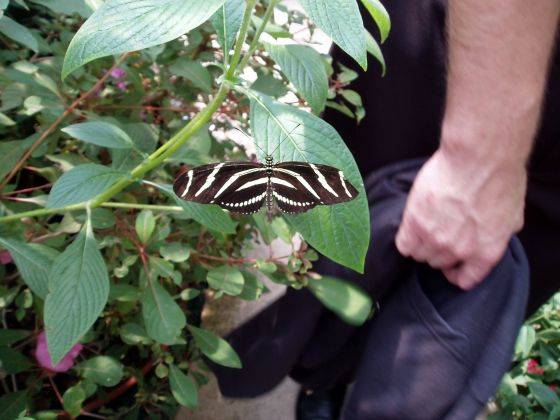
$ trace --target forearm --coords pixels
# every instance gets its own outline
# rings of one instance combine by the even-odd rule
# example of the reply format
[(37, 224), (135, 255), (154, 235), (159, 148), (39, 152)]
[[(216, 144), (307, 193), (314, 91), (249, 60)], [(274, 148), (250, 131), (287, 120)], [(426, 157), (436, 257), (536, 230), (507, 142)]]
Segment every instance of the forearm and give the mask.
[(473, 165), (511, 168), (524, 168), (538, 124), (550, 56), (555, 37), (560, 9), (560, 1), (556, 0), (450, 0), (448, 25), (449, 48), (447, 101), (442, 130), (442, 149), (463, 162), (468, 158)]

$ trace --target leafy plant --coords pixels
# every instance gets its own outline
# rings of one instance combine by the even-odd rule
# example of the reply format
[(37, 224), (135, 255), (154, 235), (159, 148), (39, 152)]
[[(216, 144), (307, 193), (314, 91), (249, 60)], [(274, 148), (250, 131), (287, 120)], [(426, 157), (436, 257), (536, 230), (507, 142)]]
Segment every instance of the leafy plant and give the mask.
[(495, 399), (494, 413), (488, 418), (495, 420), (500, 419), (511, 419), (550, 420), (560, 418), (560, 396), (559, 392), (560, 376), (559, 362), (560, 358), (560, 294), (556, 294), (531, 317), (526, 322), (520, 332), (516, 345), (512, 369), (504, 378)]
[[(325, 106), (335, 107), (359, 121), (364, 113), (358, 94), (344, 88), (357, 74), (303, 44), (279, 43), (278, 38), (289, 39), (291, 23), (321, 28), (365, 69), (368, 51), (384, 65), (378, 44), (363, 28), (356, 0), (346, 0), (339, 7), (327, 0), (300, 0), (304, 13), (289, 9), (278, 0), (151, 0), (94, 2), (90, 0), (0, 0), (0, 40), (6, 48), (0, 51), (0, 245), (0, 363), (0, 384), (5, 392), (0, 401), (3, 418), (31, 415), (39, 419), (92, 414), (131, 418), (172, 416), (177, 404), (195, 407), (198, 387), (206, 382), (207, 370), (202, 356), (225, 366), (241, 368), (238, 356), (225, 341), (199, 325), (204, 298), (228, 295), (254, 301), (265, 291), (261, 277), (296, 288), (307, 287), (328, 307), (350, 323), (361, 324), (370, 314), (371, 301), (361, 290), (338, 279), (322, 278), (311, 270), (318, 253), (361, 272), (369, 241), (369, 213), (362, 181), (353, 158), (336, 131), (318, 116)], [(252, 144), (241, 145), (232, 140), (232, 127), (250, 127), (259, 154), (275, 150), (274, 159), (324, 163), (340, 168), (361, 192), (357, 201), (317, 208), (304, 215), (279, 217), (269, 222), (264, 215), (234, 216), (215, 206), (182, 201), (169, 188), (181, 165), (190, 166), (223, 160), (254, 159)], [(255, 260), (244, 255), (256, 243), (270, 245), (277, 237), (293, 245), (290, 255)], [(389, 18), (378, 0), (362, 0), (379, 26), (382, 41), (389, 32)], [(291, 240), (296, 232), (306, 241), (296, 247)], [(273, 21), (275, 9), (284, 21)]]

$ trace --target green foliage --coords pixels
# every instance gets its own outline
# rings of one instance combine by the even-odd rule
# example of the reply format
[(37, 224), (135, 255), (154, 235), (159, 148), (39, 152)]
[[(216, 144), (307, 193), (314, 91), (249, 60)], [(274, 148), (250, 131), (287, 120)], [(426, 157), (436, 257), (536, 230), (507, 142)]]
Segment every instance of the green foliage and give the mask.
[(496, 397), (496, 407), (493, 414), (489, 418), (493, 420), (500, 419), (555, 419), (560, 418), (560, 371), (559, 367), (560, 353), (560, 292), (530, 317), (520, 331), (516, 345), (512, 369), (505, 375)]
[[(336, 131), (317, 116), (326, 106), (336, 107), (358, 121), (365, 116), (360, 97), (347, 86), (358, 75), (305, 45), (276, 45), (272, 37), (291, 38), (290, 25), (310, 25), (305, 14), (285, 8), (278, 0), (106, 0), (0, 0), (0, 38), (6, 47), (0, 51), (0, 277), (4, 280), (0, 287), (0, 378), (10, 375), (0, 405), (3, 417), (29, 416), (38, 419), (77, 416), (89, 409), (109, 418), (171, 417), (177, 405), (197, 406), (197, 389), (207, 381), (207, 361), (241, 369), (240, 359), (226, 341), (200, 326), (204, 299), (225, 294), (253, 301), (267, 291), (263, 278), (294, 288), (309, 287), (319, 300), (349, 323), (360, 324), (370, 313), (371, 300), (355, 287), (310, 271), (318, 254), (304, 243), (297, 250), (291, 242), (296, 232), (323, 254), (360, 272), (369, 240), (369, 217), (363, 184), (351, 154)], [(232, 215), (217, 206), (182, 201), (169, 187), (184, 165), (190, 166), (226, 160), (251, 159), (252, 145), (245, 147), (229, 137), (232, 126), (251, 127), (257, 145), (270, 152), (287, 137), (273, 155), (278, 160), (301, 160), (338, 166), (361, 193), (353, 202), (318, 209), (300, 216), (268, 218), (262, 213), (251, 216)], [(339, 8), (327, 1), (301, 0), (312, 21), (331, 35), (336, 42), (365, 68), (366, 50), (384, 64), (378, 42), (367, 37), (354, 0), (345, 0)], [(44, 328), (52, 363), (62, 360), (77, 343), (84, 345), (73, 367), (62, 374), (44, 371), (30, 357), (36, 350), (38, 333)], [(245, 253), (257, 243), (271, 244), (277, 237), (292, 246), (288, 258), (249, 259)], [(391, 25), (377, 1), (370, 1), (383, 41)], [(123, 398), (115, 398), (108, 388), (122, 389), (135, 382)], [(287, 17), (286, 23), (275, 22), (273, 11), (278, 5)], [(297, 107), (284, 103), (296, 97)]]

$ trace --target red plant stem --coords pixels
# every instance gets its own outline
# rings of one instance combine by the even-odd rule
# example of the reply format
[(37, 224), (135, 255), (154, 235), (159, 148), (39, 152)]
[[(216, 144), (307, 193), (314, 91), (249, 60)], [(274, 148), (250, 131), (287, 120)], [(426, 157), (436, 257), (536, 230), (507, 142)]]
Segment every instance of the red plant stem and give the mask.
[(0, 197), (2, 197), (10, 195), (14, 195), (22, 193), (32, 192), (33, 191), (42, 189), (47, 188), (52, 186), (52, 183), (48, 183), (40, 186), (32, 187), (13, 191), (4, 193), (0, 195)]
[(72, 103), (40, 136), (26, 152), (6, 177), (2, 183), (0, 183), (0, 190), (2, 190), (22, 167), (31, 155), (42, 143), (58, 126), (64, 119), (74, 111), (81, 102), (97, 91), (110, 75), (112, 71), (122, 63), (128, 54), (123, 54), (115, 63), (91, 88)]
[[(108, 394), (106, 398), (93, 401), (82, 408), (82, 412), (90, 413), (96, 410), (102, 406), (105, 405), (123, 394), (135, 385), (137, 384), (137, 380), (135, 376), (132, 376), (126, 380), (122, 382)], [(150, 360), (142, 367), (141, 372), (142, 376), (144, 376), (154, 367), (154, 363)]]
[[(226, 258), (222, 257), (203, 254), (198, 251), (197, 256), (199, 258), (210, 260), (223, 262), (233, 264), (242, 264), (244, 263), (249, 264), (253, 264), (260, 260), (252, 258)], [(290, 257), (290, 254), (285, 256), (269, 258), (263, 261), (267, 262), (275, 262)]]
[(146, 106), (118, 105), (99, 105), (94, 107), (94, 109), (108, 110), (117, 109), (145, 110), (146, 111), (166, 111), (183, 113), (194, 112), (196, 109), (189, 109), (169, 107)]
[(54, 382), (53, 377), (49, 374), (47, 374), (47, 376), (55, 394), (62, 407), (63, 405), (63, 400), (61, 395), (55, 383)]

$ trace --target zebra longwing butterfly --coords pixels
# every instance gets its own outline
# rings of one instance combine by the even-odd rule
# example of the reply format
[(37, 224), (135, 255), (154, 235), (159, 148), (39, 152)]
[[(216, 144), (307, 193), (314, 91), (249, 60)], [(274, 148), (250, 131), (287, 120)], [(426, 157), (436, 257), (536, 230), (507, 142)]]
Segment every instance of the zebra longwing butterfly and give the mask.
[(251, 162), (227, 162), (198, 166), (183, 173), (176, 178), (173, 188), (176, 195), (182, 199), (199, 203), (216, 204), (231, 212), (248, 214), (256, 212), (265, 204), (270, 214), (274, 200), (281, 211), (288, 213), (302, 213), (311, 209), (318, 205), (330, 205), (353, 200), (358, 194), (357, 189), (346, 180), (342, 171), (331, 166), (294, 161), (274, 163), (272, 156), (266, 155), (265, 163)]

